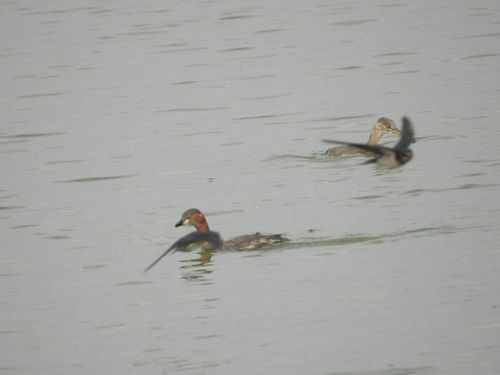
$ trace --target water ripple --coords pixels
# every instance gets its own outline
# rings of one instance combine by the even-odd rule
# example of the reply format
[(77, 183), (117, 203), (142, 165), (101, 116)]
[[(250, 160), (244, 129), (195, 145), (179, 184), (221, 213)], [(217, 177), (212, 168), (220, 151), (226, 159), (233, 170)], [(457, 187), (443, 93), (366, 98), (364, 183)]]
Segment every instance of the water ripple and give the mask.
[(468, 183), (469, 184), (464, 184), (457, 186), (445, 188), (427, 189), (423, 188), (411, 189), (401, 193), (403, 195), (418, 195), (422, 193), (436, 193), (454, 191), (460, 190), (477, 189), (481, 189), (499, 186), (499, 184), (493, 183), (478, 184)]
[(38, 98), (56, 96), (63, 95), (66, 93), (64, 92), (44, 92), (46, 93), (29, 94), (23, 95), (16, 97), (19, 99), (27, 99)]
[(284, 31), (285, 31), (289, 30), (285, 28), (276, 28), (272, 29), (266, 29), (257, 31), (254, 33), (259, 33), (263, 34), (268, 33), (272, 33)]
[(0, 209), (1, 211), (6, 210), (13, 210), (18, 209), (25, 208), (24, 206), (14, 205), (10, 206), (0, 206)]
[(252, 46), (246, 46), (242, 47), (237, 47), (225, 49), (215, 51), (221, 53), (230, 52), (236, 52), (249, 50), (254, 49), (256, 48)]
[(0, 138), (7, 139), (30, 138), (34, 138), (45, 137), (61, 135), (67, 134), (64, 132), (47, 132), (45, 133), (24, 133), (8, 135), (0, 135)]
[(228, 21), (237, 20), (254, 18), (258, 16), (254, 15), (227, 15), (229, 16), (224, 16), (219, 18), (219, 20)]
[(313, 119), (306, 120), (309, 122), (332, 122), (350, 120), (359, 119), (370, 118), (376, 115), (377, 114), (372, 113), (368, 113), (366, 114), (357, 115), (349, 116), (330, 117), (326, 117)]
[(106, 180), (119, 179), (132, 177), (137, 175), (135, 174), (129, 174), (131, 175), (126, 175), (106, 176), (90, 177), (86, 177), (74, 179), (67, 180), (55, 181), (57, 183), (81, 183), (94, 182)]
[(393, 52), (380, 54), (373, 55), (373, 57), (385, 57), (402, 56), (408, 56), (417, 55), (417, 53), (416, 52), (398, 51), (397, 52)]
[(475, 59), (487, 58), (492, 57), (496, 57), (500, 56), (500, 54), (498, 53), (491, 53), (487, 54), (479, 54), (469, 55), (462, 58), (462, 60)]
[(209, 111), (224, 110), (232, 108), (230, 107), (224, 106), (226, 107), (220, 106), (222, 107), (194, 107), (180, 108), (176, 108), (165, 110), (161, 110), (156, 112), (198, 112)]
[(292, 116), (300, 114), (302, 114), (305, 112), (290, 112), (292, 113), (272, 114), (260, 115), (252, 116), (248, 116), (235, 118), (232, 120), (250, 120), (261, 119), (274, 118), (288, 116)]
[(269, 250), (278, 248), (281, 249), (286, 249), (307, 248), (316, 247), (335, 246), (351, 244), (360, 243), (378, 240), (384, 237), (384, 236), (353, 235), (349, 235), (344, 237), (338, 238), (329, 238), (313, 239), (309, 239), (302, 241), (295, 241), (287, 242), (283, 244), (269, 249)]
[(377, 19), (359, 19), (357, 20), (353, 20), (343, 21), (331, 23), (332, 25), (345, 26), (354, 26), (363, 24), (370, 23), (378, 21)]
[(123, 282), (113, 284), (116, 286), (127, 286), (151, 284), (154, 282), (150, 281), (130, 281), (128, 282)]
[(429, 366), (419, 366), (421, 367), (409, 368), (391, 368), (379, 370), (360, 371), (350, 372), (335, 372), (327, 375), (405, 375), (424, 374), (428, 374), (436, 372), (436, 368)]
[(484, 34), (478, 34), (465, 36), (461, 37), (456, 37), (450, 39), (454, 40), (473, 39), (479, 38), (483, 38), (498, 37), (500, 36), (500, 33), (486, 33)]

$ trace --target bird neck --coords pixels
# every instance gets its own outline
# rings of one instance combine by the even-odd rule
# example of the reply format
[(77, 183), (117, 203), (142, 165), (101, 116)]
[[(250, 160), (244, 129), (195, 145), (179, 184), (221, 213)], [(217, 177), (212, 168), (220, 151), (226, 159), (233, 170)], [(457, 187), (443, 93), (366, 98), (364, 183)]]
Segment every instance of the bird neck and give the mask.
[(369, 139), (367, 143), (369, 145), (373, 145), (377, 144), (379, 140), (383, 133), (383, 132), (378, 129), (375, 126), (371, 131)]
[(200, 232), (207, 232), (209, 231), (209, 227), (207, 222), (203, 214), (198, 214), (195, 221), (194, 219), (192, 222), (194, 227)]

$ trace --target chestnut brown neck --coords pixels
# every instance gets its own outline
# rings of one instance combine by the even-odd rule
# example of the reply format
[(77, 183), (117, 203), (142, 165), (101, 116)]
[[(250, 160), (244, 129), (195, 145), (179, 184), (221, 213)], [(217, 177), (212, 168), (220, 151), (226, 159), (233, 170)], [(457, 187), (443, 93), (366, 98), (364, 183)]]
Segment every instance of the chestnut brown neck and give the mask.
[(192, 225), (200, 232), (207, 232), (209, 231), (209, 227), (207, 222), (203, 214), (202, 213), (198, 213), (191, 221)]

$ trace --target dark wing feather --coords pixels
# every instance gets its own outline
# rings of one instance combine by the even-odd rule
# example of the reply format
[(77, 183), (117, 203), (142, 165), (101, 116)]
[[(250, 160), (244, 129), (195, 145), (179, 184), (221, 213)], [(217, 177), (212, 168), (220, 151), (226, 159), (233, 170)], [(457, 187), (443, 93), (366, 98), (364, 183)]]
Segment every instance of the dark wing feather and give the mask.
[(169, 248), (159, 257), (143, 271), (146, 272), (148, 271), (153, 267), (165, 256), (170, 252), (173, 250), (175, 250), (174, 245), (173, 245)]
[(204, 232), (194, 231), (181, 238), (174, 243), (171, 247), (173, 247), (177, 250), (182, 251), (186, 251), (190, 245), (197, 243), (201, 243), (206, 242), (210, 243), (214, 249), (218, 249), (222, 247), (222, 240), (220, 236), (217, 232), (212, 231)]
[(359, 143), (353, 143), (340, 141), (330, 140), (323, 140), (323, 142), (330, 143), (339, 144), (343, 144), (347, 145), (379, 155), (383, 155), (391, 152), (393, 151), (389, 148), (382, 146), (375, 145), (371, 145)]
[(399, 142), (395, 145), (394, 149), (397, 150), (403, 150), (407, 149), (410, 144), (414, 141), (414, 132), (413, 127), (411, 122), (408, 117), (403, 117), (402, 121), (402, 125), (401, 136)]
[(218, 233), (213, 231), (205, 232), (195, 232), (190, 233), (183, 237), (178, 240), (172, 245), (159, 257), (149, 266), (143, 271), (146, 272), (156, 265), (161, 259), (169, 253), (173, 251), (186, 251), (190, 245), (197, 243), (209, 242), (214, 249), (222, 248), (223, 241)]

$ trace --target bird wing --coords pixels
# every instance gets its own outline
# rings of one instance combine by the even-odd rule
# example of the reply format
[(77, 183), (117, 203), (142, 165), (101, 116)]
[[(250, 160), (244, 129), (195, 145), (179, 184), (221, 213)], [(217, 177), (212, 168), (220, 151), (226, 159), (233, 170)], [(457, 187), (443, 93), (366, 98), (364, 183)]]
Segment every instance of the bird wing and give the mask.
[(169, 248), (159, 257), (151, 264), (144, 270), (144, 273), (148, 271), (153, 267), (165, 256), (170, 252), (173, 250), (175, 250), (174, 244)]
[(214, 249), (222, 248), (223, 241), (218, 233), (213, 231), (203, 232), (199, 232), (195, 231), (190, 233), (183, 237), (178, 240), (173, 244), (149, 266), (143, 271), (146, 272), (156, 265), (161, 259), (169, 253), (173, 251), (185, 251), (189, 245), (196, 243), (208, 242), (212, 245)]
[(220, 236), (217, 232), (211, 231), (206, 232), (194, 231), (181, 238), (175, 242), (172, 246), (177, 250), (182, 251), (186, 251), (189, 245), (196, 243), (208, 242), (212, 245), (214, 249), (222, 248), (222, 240)]
[(342, 144), (348, 145), (365, 151), (371, 152), (375, 154), (382, 155), (380, 156), (389, 154), (393, 152), (392, 149), (383, 146), (375, 145), (371, 145), (360, 143), (353, 143), (341, 141), (331, 140), (322, 140), (327, 143)]
[(394, 149), (397, 150), (403, 150), (407, 149), (410, 144), (414, 141), (414, 132), (413, 127), (411, 122), (408, 117), (403, 117), (402, 122), (403, 122), (402, 127), (401, 136), (399, 142), (395, 145)]

